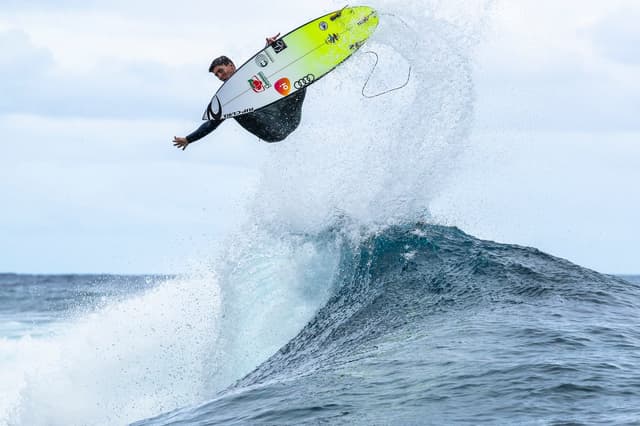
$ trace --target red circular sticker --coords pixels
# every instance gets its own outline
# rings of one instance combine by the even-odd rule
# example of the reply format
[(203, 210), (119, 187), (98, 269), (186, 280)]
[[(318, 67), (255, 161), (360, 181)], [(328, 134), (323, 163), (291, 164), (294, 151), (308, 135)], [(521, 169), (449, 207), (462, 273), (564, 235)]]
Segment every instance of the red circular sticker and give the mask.
[(287, 96), (290, 92), (291, 90), (291, 86), (290, 81), (289, 79), (285, 77), (280, 79), (275, 82), (274, 86), (277, 91), (283, 96)]

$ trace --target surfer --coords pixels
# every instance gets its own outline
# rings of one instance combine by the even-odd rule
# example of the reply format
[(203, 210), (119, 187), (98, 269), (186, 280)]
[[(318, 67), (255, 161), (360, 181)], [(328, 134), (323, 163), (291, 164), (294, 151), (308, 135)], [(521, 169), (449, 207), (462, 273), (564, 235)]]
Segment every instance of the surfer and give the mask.
[[(301, 120), (302, 105), (306, 94), (306, 89), (302, 89), (291, 95), (256, 111), (235, 117), (234, 118), (243, 128), (266, 142), (278, 142), (283, 140), (297, 128)], [(225, 119), (219, 120), (207, 120), (197, 129), (185, 137), (174, 136), (173, 145), (183, 150), (191, 143), (201, 139), (215, 130)], [(225, 56), (221, 56), (213, 60), (209, 68), (209, 72), (213, 73), (220, 81), (226, 81), (235, 73), (236, 67), (232, 60)], [(280, 34), (266, 38), (267, 45), (272, 44)]]

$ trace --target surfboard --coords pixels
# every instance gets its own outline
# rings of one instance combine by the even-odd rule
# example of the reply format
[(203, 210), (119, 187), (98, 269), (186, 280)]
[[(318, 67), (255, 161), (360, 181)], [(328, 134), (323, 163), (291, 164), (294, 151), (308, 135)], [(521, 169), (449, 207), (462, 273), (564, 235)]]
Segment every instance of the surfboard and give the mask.
[(365, 42), (375, 30), (379, 21), (377, 13), (373, 8), (366, 6), (354, 6), (341, 9), (315, 19), (286, 34), (257, 53), (241, 66), (236, 71), (218, 90), (207, 107), (202, 120), (217, 120), (231, 118), (254, 111), (293, 94), (317, 81), (356, 52)]

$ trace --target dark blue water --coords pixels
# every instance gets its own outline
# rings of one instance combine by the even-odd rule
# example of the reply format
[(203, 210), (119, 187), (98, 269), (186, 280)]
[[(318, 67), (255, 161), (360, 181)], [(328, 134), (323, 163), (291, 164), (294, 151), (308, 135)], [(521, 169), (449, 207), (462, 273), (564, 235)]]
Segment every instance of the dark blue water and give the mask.
[(87, 309), (92, 310), (101, 305), (118, 300), (152, 287), (158, 282), (168, 278), (164, 276), (84, 275), (73, 274), (61, 275), (33, 275), (0, 273), (0, 337), (11, 338), (18, 338), (26, 333), (35, 334), (46, 329), (46, 326), (67, 318), (74, 313), (79, 313)]
[(391, 227), (355, 245), (343, 244), (332, 296), (300, 333), (253, 371), (208, 400), (135, 424), (139, 425), (204, 424), (550, 424), (640, 424), (640, 278), (604, 275), (530, 248), (479, 240), (454, 228), (421, 224)]

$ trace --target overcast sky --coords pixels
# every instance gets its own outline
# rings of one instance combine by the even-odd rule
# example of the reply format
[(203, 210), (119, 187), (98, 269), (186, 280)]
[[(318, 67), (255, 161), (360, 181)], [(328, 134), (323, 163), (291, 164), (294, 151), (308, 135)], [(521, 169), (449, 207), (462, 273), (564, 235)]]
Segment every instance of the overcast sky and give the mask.
[[(188, 259), (205, 256), (211, 246), (242, 220), (243, 207), (254, 195), (263, 162), (273, 147), (257, 141), (233, 123), (226, 123), (205, 140), (183, 152), (170, 146), (173, 135), (186, 135), (198, 125), (204, 106), (220, 84), (206, 72), (212, 58), (222, 53), (244, 60), (261, 47), (265, 36), (285, 32), (314, 17), (343, 6), (335, 1), (292, 1), (218, 3), (201, 0), (178, 2), (73, 0), (49, 1), (0, 0), (0, 131), (3, 137), (0, 158), (0, 271), (32, 273), (87, 272), (183, 272)], [(479, 237), (532, 246), (605, 273), (640, 273), (640, 189), (640, 26), (640, 3), (634, 0), (495, 1), (461, 1), (432, 1), (416, 2), (453, 25), (479, 27), (479, 41), (473, 53), (474, 125), (460, 175), (430, 205), (436, 218)], [(370, 2), (384, 12), (394, 1)]]

